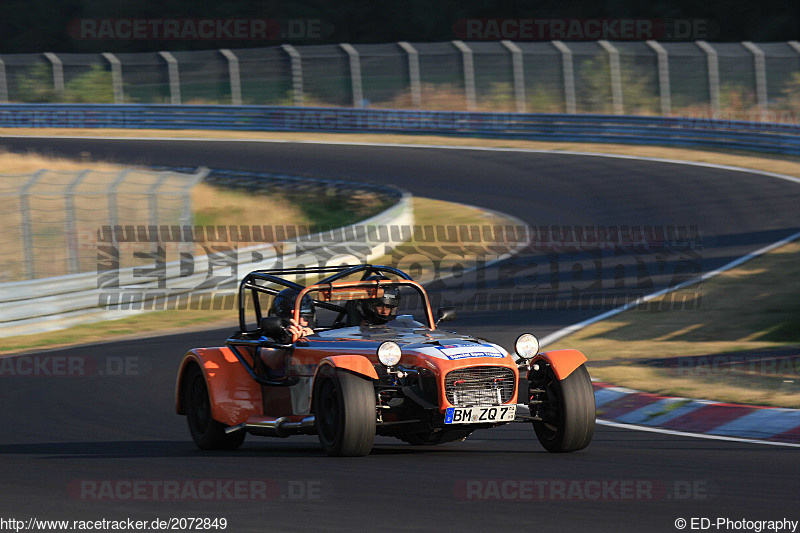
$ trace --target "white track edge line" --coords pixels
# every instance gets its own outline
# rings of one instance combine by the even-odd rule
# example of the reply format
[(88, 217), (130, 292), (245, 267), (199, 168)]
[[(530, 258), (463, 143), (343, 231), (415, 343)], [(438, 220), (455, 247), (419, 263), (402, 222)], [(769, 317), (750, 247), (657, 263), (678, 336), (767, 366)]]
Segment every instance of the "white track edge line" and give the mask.
[(634, 430), (678, 436), (692, 437), (704, 439), (753, 444), (762, 444), (764, 445), (800, 448), (800, 443), (791, 443), (776, 441), (770, 441), (754, 439), (697, 433), (679, 431), (660, 428), (635, 425), (597, 419), (596, 424), (623, 429)]
[(546, 336), (540, 340), (540, 345), (544, 346), (595, 323), (616, 315), (661, 296), (704, 281), (753, 259), (800, 238), (800, 232), (796, 232), (790, 236), (768, 245), (728, 263), (719, 268), (671, 287), (666, 288), (639, 298), (634, 301), (578, 323), (568, 326)]

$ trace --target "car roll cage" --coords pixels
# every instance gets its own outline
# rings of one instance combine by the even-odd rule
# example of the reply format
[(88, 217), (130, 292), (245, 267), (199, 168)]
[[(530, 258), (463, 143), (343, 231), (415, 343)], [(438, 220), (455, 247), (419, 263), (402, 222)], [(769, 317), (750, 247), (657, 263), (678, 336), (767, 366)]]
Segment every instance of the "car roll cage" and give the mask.
[[(304, 295), (309, 292), (312, 287), (320, 290), (331, 289), (334, 282), (353, 275), (362, 272), (361, 281), (373, 275), (392, 274), (416, 286), (423, 296), (426, 304), (426, 315), (432, 319), (429, 302), (425, 291), (406, 273), (396, 268), (383, 265), (361, 264), (357, 265), (347, 265), (316, 267), (303, 267), (255, 270), (247, 274), (241, 281), (238, 294), (238, 304), (240, 332), (244, 334), (255, 332), (247, 330), (246, 315), (246, 296), (248, 289), (251, 293), (257, 325), (261, 323), (263, 313), (258, 295), (262, 293), (274, 296), (286, 288), (292, 288), (300, 292), (306, 290)], [(307, 275), (309, 274), (331, 274), (326, 277), (307, 287), (301, 284), (285, 279), (285, 276)], [(345, 311), (342, 307), (324, 300), (314, 299), (314, 303), (320, 307), (340, 312)], [(295, 311), (295, 319), (299, 313), (299, 302), (302, 297), (296, 302)], [(279, 288), (267, 285), (267, 283), (278, 285)], [(348, 282), (349, 286), (360, 282)]]
[[(277, 349), (292, 349), (294, 344), (286, 344), (262, 339), (259, 330), (263, 315), (259, 297), (261, 293), (274, 296), (286, 288), (293, 288), (300, 294), (295, 303), (294, 318), (299, 320), (301, 298), (310, 292), (317, 291), (323, 294), (323, 299), (313, 299), (316, 306), (344, 313), (346, 308), (326, 301), (338, 290), (357, 288), (377, 290), (380, 284), (403, 285), (415, 287), (422, 297), (429, 326), (433, 330), (435, 326), (428, 296), (424, 289), (406, 273), (396, 268), (383, 265), (361, 264), (320, 267), (306, 267), (254, 270), (247, 274), (241, 281), (238, 294), (240, 330), (226, 341), (226, 345), (230, 348), (236, 358), (244, 367), (252, 379), (263, 385), (275, 387), (291, 386), (297, 383), (297, 378), (265, 378), (259, 375), (254, 363), (250, 363), (237, 347), (253, 348), (255, 358), (259, 358), (259, 352), (262, 347)], [(294, 276), (307, 274), (331, 274), (323, 279), (311, 285), (307, 286), (285, 279), (285, 276)], [(251, 292), (256, 319), (257, 329), (248, 331), (246, 323), (246, 299), (247, 291)], [(364, 282), (368, 276), (390, 274), (401, 278), (397, 280)], [(361, 281), (341, 282), (337, 281), (350, 276), (362, 272)]]

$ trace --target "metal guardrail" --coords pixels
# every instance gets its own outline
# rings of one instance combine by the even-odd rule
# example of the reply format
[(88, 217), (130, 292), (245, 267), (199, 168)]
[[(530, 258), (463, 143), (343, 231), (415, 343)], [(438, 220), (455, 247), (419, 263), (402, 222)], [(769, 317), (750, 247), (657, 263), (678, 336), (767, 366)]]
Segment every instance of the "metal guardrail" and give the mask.
[[(210, 180), (239, 188), (257, 188), (282, 187), (290, 184), (294, 191), (300, 182), (306, 187), (324, 187), (328, 189), (346, 189), (353, 192), (368, 191), (393, 198), (394, 204), (380, 213), (356, 224), (315, 234), (305, 235), (279, 242), (268, 242), (248, 246), (237, 250), (237, 266), (241, 268), (292, 267), (307, 264), (311, 257), (327, 261), (369, 262), (383, 255), (400, 243), (389, 240), (375, 228), (389, 228), (393, 226), (413, 227), (413, 213), (410, 194), (386, 185), (357, 183), (341, 180), (328, 180), (262, 173), (227, 171), (213, 171)], [(135, 280), (137, 266), (113, 272), (116, 280), (126, 280), (111, 288), (103, 286), (103, 272), (91, 272), (33, 280), (0, 284), (0, 338), (58, 329), (76, 324), (129, 316), (132, 310), (159, 309), (158, 299), (164, 300), (158, 280)], [(161, 282), (180, 279), (182, 286), (191, 288), (170, 290), (170, 296), (196, 292), (211, 272), (213, 260), (207, 256), (200, 256), (193, 259), (193, 275), (185, 275), (181, 260), (165, 263), (165, 275)], [(104, 309), (101, 304), (109, 293), (126, 295), (125, 305), (122, 310)], [(170, 168), (171, 171), (186, 171), (191, 169)]]
[(741, 150), (792, 155), (800, 155), (800, 126), (791, 123), (783, 124), (752, 121), (698, 119), (689, 117), (659, 117), (596, 115), (495, 113), (435, 111), (403, 111), (330, 108), (254, 106), (132, 105), (0, 104), (0, 127), (21, 128), (73, 128), (184, 129), (261, 131), (394, 133), (490, 137), (533, 140), (663, 145)]

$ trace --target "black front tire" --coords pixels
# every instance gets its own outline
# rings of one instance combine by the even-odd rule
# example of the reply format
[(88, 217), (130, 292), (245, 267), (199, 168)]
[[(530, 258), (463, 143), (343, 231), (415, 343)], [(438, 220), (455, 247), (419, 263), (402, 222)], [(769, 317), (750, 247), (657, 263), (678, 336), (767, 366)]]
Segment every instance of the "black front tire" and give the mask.
[(193, 440), (197, 447), (204, 450), (233, 450), (239, 448), (245, 440), (246, 433), (242, 430), (229, 434), (224, 433), (225, 425), (212, 418), (210, 399), (206, 382), (201, 369), (196, 365), (191, 365), (184, 376), (183, 383), (183, 399), (188, 426)]
[(534, 380), (531, 386), (537, 386), (545, 391), (540, 397), (545, 402), (540, 410), (543, 416), (544, 421), (534, 421), (533, 426), (538, 439), (544, 448), (551, 452), (570, 452), (584, 449), (592, 440), (595, 424), (595, 399), (590, 377), (584, 364), (563, 380), (558, 380), (552, 370), (548, 368), (542, 379)]
[(344, 371), (339, 371), (329, 367), (320, 370), (320, 374), (317, 378), (314, 391), (315, 407), (315, 423), (319, 441), (328, 456), (364, 456), (369, 454), (372, 449), (376, 432), (376, 415), (374, 386), (370, 381)]

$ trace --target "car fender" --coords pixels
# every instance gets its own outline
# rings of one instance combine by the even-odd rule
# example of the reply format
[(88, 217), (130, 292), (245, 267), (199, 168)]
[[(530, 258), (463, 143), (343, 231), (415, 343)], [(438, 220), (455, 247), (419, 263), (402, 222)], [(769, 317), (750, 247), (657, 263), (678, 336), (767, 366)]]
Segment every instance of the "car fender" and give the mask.
[(327, 368), (339, 369), (351, 372), (356, 374), (363, 378), (378, 380), (379, 378), (371, 361), (366, 357), (362, 355), (338, 355), (336, 356), (329, 356), (322, 359), (316, 369), (310, 385), (311, 396), (309, 399), (309, 412), (314, 412), (315, 407), (314, 392), (317, 378), (322, 371)]
[(551, 366), (558, 380), (562, 380), (569, 376), (574, 371), (587, 361), (586, 356), (580, 351), (573, 349), (564, 349), (560, 350), (554, 350), (537, 354), (531, 361), (531, 366), (538, 361), (544, 361)]
[(211, 406), (212, 419), (227, 425), (235, 425), (245, 421), (249, 416), (263, 414), (263, 404), (261, 388), (247, 372), (242, 364), (228, 347), (200, 348), (191, 350), (185, 355), (180, 367), (176, 388), (176, 410), (178, 414), (185, 414), (182, 393), (183, 378), (189, 365), (196, 364), (200, 367), (206, 380)]
[(337, 355), (335, 356), (329, 356), (322, 359), (315, 375), (319, 373), (319, 370), (323, 365), (328, 364), (338, 369), (342, 369), (377, 381), (379, 378), (372, 362), (366, 357), (362, 355)]

